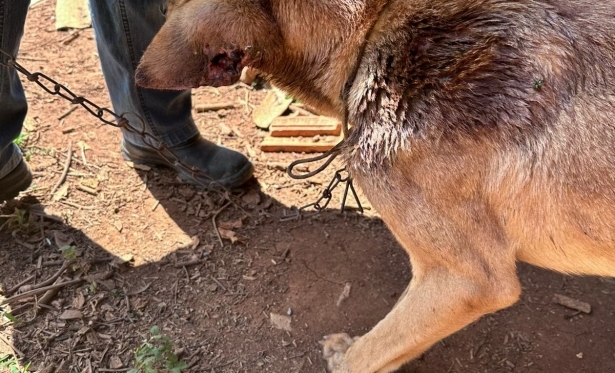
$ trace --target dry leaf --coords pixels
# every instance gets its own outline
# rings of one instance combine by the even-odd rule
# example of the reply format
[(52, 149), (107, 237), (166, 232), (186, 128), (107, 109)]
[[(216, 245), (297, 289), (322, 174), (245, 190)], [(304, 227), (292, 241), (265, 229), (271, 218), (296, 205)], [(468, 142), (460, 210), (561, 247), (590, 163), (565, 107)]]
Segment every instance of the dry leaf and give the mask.
[(80, 292), (79, 291), (73, 299), (73, 307), (77, 309), (81, 309), (84, 305), (85, 303), (85, 299), (84, 295)]
[(225, 229), (229, 230), (241, 228), (243, 226), (242, 219), (238, 219), (234, 221), (223, 221), (219, 223), (219, 227)]
[(72, 320), (79, 319), (83, 318), (83, 315), (81, 311), (77, 310), (67, 310), (59, 316), (60, 321), (61, 320)]
[(273, 326), (278, 329), (287, 331), (291, 332), (292, 331), (291, 322), (291, 317), (284, 315), (277, 314), (273, 313), (270, 313), (270, 319)]
[(239, 239), (237, 235), (234, 231), (222, 228), (219, 228), (218, 230), (222, 238), (229, 240), (233, 243), (237, 242)]
[(55, 231), (54, 234), (54, 240), (57, 247), (61, 249), (63, 247), (72, 245), (74, 242), (74, 240), (72, 236), (68, 234), (65, 234), (59, 231)]
[(260, 203), (261, 199), (260, 193), (256, 190), (251, 190), (250, 192), (242, 197), (242, 200), (246, 203), (250, 204), (251, 205), (257, 205)]

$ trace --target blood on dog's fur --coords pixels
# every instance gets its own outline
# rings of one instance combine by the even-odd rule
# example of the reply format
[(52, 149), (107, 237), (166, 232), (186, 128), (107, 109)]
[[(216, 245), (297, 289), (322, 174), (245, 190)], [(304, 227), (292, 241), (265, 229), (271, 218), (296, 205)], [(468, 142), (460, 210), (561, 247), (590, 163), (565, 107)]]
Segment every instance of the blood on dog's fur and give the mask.
[[(244, 63), (259, 69), (272, 82), (328, 115), (342, 117), (346, 111), (353, 130), (342, 151), (349, 170), (410, 257), (414, 276), (407, 290), (390, 313), (367, 334), (357, 339), (338, 334), (323, 342), (330, 368), (336, 373), (389, 372), (485, 314), (510, 306), (518, 300), (521, 289), (516, 272), (517, 260), (567, 273), (615, 276), (615, 0), (234, 0), (177, 0), (170, 3), (168, 21), (147, 50), (137, 72), (138, 84), (155, 88), (181, 89), (201, 85), (231, 84), (237, 77), (227, 73)], [(244, 60), (224, 59), (223, 69), (212, 74), (210, 64), (228, 45), (257, 48), (260, 56)]]

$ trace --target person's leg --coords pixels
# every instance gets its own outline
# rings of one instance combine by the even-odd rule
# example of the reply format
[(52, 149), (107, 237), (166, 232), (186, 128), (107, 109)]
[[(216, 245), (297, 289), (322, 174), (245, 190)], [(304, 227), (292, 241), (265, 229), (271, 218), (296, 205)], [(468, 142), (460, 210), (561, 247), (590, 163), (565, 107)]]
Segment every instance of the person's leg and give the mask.
[[(26, 98), (16, 70), (11, 68), (0, 66), (0, 203), (15, 196), (21, 191), (25, 190), (31, 183), (32, 177), (19, 149), (12, 141), (20, 134), (27, 110)], [(0, 0), (0, 48), (11, 55), (16, 56), (18, 51), (20, 40), (23, 33), (26, 15), (29, 5), (29, 1), (19, 0)], [(0, 61), (6, 62), (10, 58), (0, 52)]]
[[(93, 24), (102, 68), (114, 109), (118, 114), (127, 113), (135, 113), (127, 115), (133, 127), (140, 128), (139, 116), (145, 123), (146, 130), (172, 150), (183, 162), (200, 170), (227, 187), (235, 187), (249, 179), (252, 173), (252, 166), (245, 156), (232, 150), (220, 147), (203, 139), (199, 134), (191, 114), (191, 91), (160, 91), (144, 89), (136, 86), (134, 80), (135, 69), (143, 53), (165, 20), (162, 10), (165, 0), (90, 0)], [(137, 135), (125, 132), (122, 150), (124, 156), (138, 163), (173, 166), (167, 162), (155, 152), (143, 146), (143, 140)], [(191, 176), (180, 168), (174, 167), (185, 180), (190, 181)]]

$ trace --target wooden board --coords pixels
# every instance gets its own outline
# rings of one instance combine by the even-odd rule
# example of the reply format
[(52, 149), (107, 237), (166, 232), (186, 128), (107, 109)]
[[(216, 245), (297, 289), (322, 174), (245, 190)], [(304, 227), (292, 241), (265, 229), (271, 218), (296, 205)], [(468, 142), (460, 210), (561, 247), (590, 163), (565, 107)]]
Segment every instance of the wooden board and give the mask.
[(78, 29), (82, 29), (90, 27), (91, 23), (88, 0), (57, 0), (56, 7), (56, 30)]
[(317, 116), (296, 116), (294, 117), (279, 117), (274, 120), (270, 126), (270, 135), (274, 137), (295, 137), (299, 136), (304, 137), (312, 137), (318, 135), (322, 135), (339, 136), (341, 132), (341, 122), (332, 118)]
[(266, 152), (291, 152), (304, 153), (325, 152), (331, 149), (342, 140), (341, 136), (321, 136), (316, 142), (314, 138), (302, 137), (279, 137), (267, 136), (263, 141), (260, 146), (261, 151)]

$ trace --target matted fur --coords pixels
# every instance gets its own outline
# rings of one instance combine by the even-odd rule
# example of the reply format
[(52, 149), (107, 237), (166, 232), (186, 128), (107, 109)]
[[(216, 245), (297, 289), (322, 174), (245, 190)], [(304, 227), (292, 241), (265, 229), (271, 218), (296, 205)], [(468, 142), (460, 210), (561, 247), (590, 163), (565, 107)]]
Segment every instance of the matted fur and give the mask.
[[(388, 373), (440, 340), (482, 316), (516, 303), (521, 290), (516, 271), (517, 260), (567, 273), (615, 276), (615, 0), (218, 0), (170, 0), (169, 19), (146, 52), (137, 74), (138, 83), (147, 87), (179, 89), (207, 84), (216, 85), (237, 81), (239, 69), (247, 64), (257, 68), (277, 85), (329, 115), (341, 117), (347, 107), (354, 129), (343, 151), (349, 169), (410, 257), (414, 278), (392, 311), (368, 333), (357, 340), (340, 334), (323, 341), (330, 369), (337, 373)], [(347, 103), (342, 98), (347, 81), (352, 80)]]

